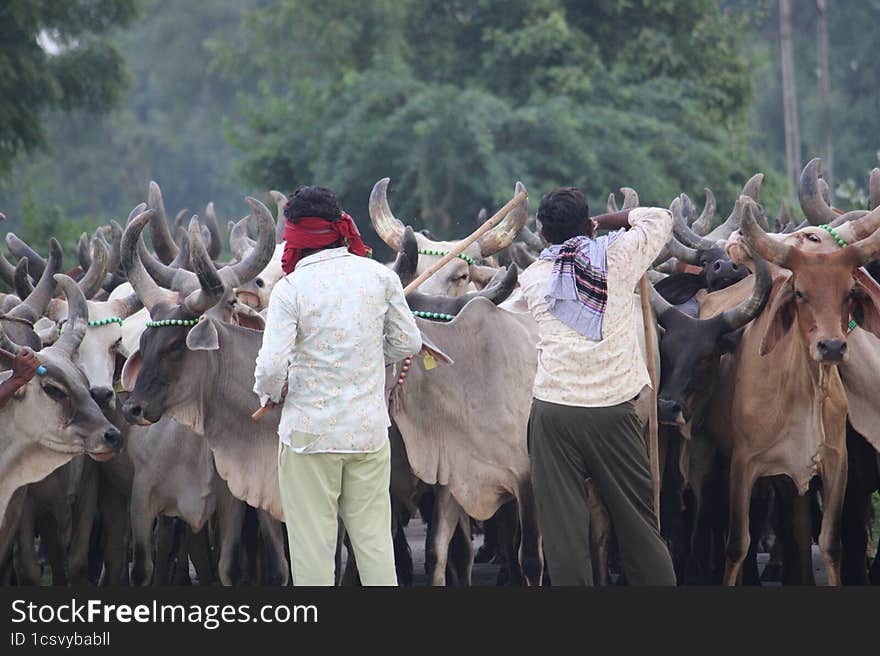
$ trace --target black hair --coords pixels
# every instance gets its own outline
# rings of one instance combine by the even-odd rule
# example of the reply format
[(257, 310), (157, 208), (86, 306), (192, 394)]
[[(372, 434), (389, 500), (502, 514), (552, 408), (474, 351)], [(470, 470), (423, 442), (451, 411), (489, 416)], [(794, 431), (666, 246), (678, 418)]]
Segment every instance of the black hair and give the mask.
[(295, 223), (302, 217), (319, 217), (331, 221), (341, 218), (342, 210), (334, 192), (328, 188), (317, 186), (299, 186), (288, 198), (288, 202), (285, 207), (284, 214), (288, 221)]
[(589, 209), (585, 194), (575, 187), (559, 187), (549, 192), (543, 196), (539, 205), (536, 217), (540, 224), (546, 238), (553, 244), (560, 244), (573, 237), (581, 235), (593, 236), (594, 230), (592, 224), (589, 220)]

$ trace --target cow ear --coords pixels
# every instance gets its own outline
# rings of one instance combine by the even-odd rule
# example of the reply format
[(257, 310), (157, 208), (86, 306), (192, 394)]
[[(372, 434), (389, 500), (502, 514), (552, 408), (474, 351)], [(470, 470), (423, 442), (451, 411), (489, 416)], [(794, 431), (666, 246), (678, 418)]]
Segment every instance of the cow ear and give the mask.
[(430, 340), (424, 333), (421, 333), (422, 341), (422, 347), (421, 352), (431, 356), (437, 361), (450, 365), (454, 364), (453, 360)]
[(209, 318), (205, 318), (189, 331), (186, 341), (187, 347), (191, 350), (215, 350), (219, 349), (219, 338), (217, 329), (214, 320)]
[(854, 287), (851, 305), (851, 312), (857, 324), (862, 328), (880, 338), (880, 285), (869, 275), (865, 269), (860, 267), (852, 274), (858, 284)]
[(796, 305), (793, 294), (793, 286), (789, 279), (778, 281), (771, 292), (771, 304), (767, 311), (770, 317), (770, 322), (766, 329), (760, 348), (760, 355), (764, 356), (770, 353), (789, 330), (794, 322), (796, 314)]
[(265, 331), (265, 321), (263, 317), (251, 307), (236, 302), (234, 313), (238, 325), (244, 327), (259, 331)]
[(731, 353), (736, 350), (743, 335), (744, 327), (731, 332), (722, 334), (718, 341), (720, 352), (723, 353)]
[(124, 391), (133, 391), (140, 370), (142, 365), (142, 358), (139, 348), (129, 355), (124, 364), (121, 374), (122, 387)]
[(499, 269), (480, 265), (471, 265), (469, 268), (469, 273), (470, 279), (478, 289), (483, 289), (492, 279)]

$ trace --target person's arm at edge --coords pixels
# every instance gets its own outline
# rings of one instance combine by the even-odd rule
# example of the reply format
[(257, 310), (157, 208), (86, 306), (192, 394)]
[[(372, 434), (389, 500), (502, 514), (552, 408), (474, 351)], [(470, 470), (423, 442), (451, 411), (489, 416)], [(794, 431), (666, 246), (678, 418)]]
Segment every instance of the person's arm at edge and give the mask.
[(397, 362), (408, 356), (418, 353), (422, 347), (422, 340), (421, 335), (412, 313), (406, 302), (401, 282), (396, 275), (387, 276), (386, 298), (388, 305), (384, 322), (384, 352), (386, 364)]
[(255, 382), (253, 390), (260, 398), (261, 405), (265, 406), (271, 401), (271, 407), (282, 402), (287, 382), (290, 357), (290, 347), (296, 336), (298, 321), (296, 310), (282, 292), (282, 284), (290, 284), (289, 280), (283, 279), (275, 287), (270, 298), (262, 344), (256, 360), (254, 376)]

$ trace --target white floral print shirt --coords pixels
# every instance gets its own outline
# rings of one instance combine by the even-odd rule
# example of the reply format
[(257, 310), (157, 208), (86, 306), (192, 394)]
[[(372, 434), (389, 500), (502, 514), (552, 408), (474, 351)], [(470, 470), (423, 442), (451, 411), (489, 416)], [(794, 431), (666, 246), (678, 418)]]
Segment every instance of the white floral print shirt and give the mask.
[(263, 341), (256, 362), (254, 391), (264, 405), (268, 399), (279, 402), (284, 381), (288, 381), (288, 391), (279, 426), (279, 440), (297, 453), (350, 452), (372, 452), (384, 447), (390, 422), (384, 396), (385, 362), (396, 362), (421, 350), (421, 335), (405, 300), (401, 284), (396, 274), (375, 260), (350, 254), (345, 247), (323, 250), (299, 260), (294, 271), (276, 283), (270, 298)]

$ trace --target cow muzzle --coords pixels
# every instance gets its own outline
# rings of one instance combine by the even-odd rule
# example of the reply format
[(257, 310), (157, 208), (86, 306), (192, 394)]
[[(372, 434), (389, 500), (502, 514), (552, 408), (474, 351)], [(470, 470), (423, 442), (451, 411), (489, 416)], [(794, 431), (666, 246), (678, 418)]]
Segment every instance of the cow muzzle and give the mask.
[(96, 447), (87, 449), (88, 455), (94, 460), (101, 462), (105, 461), (113, 457), (122, 448), (122, 433), (114, 426), (110, 425), (97, 440), (98, 444)]
[(146, 415), (147, 414), (146, 409), (141, 403), (130, 398), (122, 407), (122, 414), (129, 423), (137, 425), (147, 426), (153, 423)]
[(817, 361), (821, 363), (840, 363), (844, 361), (847, 353), (847, 345), (846, 340), (836, 339), (826, 339), (817, 341), (815, 351)]
[(686, 421), (686, 408), (680, 403), (676, 401), (660, 398), (658, 401), (658, 419), (660, 423), (680, 427), (685, 425)]

